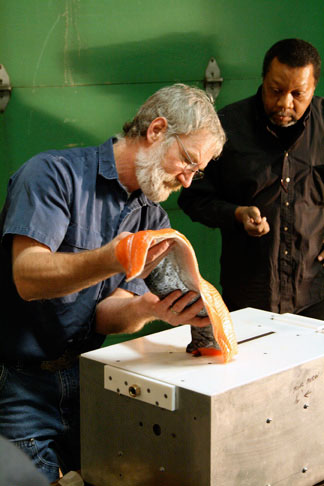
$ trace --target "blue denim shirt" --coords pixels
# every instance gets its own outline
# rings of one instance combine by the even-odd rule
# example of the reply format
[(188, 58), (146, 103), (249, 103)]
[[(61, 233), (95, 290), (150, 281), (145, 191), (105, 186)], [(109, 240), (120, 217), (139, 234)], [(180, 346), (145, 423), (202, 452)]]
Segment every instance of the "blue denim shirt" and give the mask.
[(98, 284), (66, 296), (59, 298), (26, 302), (19, 297), (12, 281), (11, 260), (11, 247), (12, 235), (25, 235), (47, 246), (54, 252), (78, 252), (101, 247), (123, 231), (135, 232), (140, 230), (165, 228), (170, 226), (166, 212), (158, 205), (151, 201), (139, 190), (129, 196), (118, 179), (113, 152), (113, 138), (98, 147), (77, 148), (58, 151), (54, 150), (39, 154), (28, 161), (9, 180), (7, 199), (2, 214), (2, 235), (0, 248), (2, 311), (0, 331), (0, 360), (22, 360), (35, 361), (58, 358), (68, 347), (83, 352), (101, 345), (105, 337), (94, 332), (94, 317), (97, 303), (119, 287), (140, 295), (147, 291), (144, 281), (137, 279), (126, 284), (124, 274), (118, 274)]

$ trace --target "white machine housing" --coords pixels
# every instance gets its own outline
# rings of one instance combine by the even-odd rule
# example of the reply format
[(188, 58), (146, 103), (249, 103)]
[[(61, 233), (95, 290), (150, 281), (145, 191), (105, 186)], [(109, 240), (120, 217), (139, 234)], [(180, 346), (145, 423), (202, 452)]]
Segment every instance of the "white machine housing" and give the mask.
[(324, 322), (291, 314), (280, 315), (250, 308), (231, 313), (239, 345), (239, 352), (233, 361), (223, 365), (221, 357), (195, 357), (185, 352), (190, 339), (190, 326), (186, 325), (83, 354), (81, 358), (81, 453), (82, 477), (93, 486), (310, 486), (324, 480)]

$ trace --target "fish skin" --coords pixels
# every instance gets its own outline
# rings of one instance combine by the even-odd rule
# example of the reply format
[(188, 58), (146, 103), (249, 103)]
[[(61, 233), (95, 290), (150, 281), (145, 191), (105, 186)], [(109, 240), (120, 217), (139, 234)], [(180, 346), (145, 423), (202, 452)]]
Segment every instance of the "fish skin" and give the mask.
[[(175, 290), (181, 290), (182, 294), (180, 298), (191, 290), (196, 292), (196, 289), (188, 286), (185, 281), (185, 274), (178, 264), (177, 260), (172, 252), (171, 252), (156, 266), (145, 280), (145, 282), (150, 291), (162, 299)], [(213, 348), (219, 351), (221, 350), (215, 339), (211, 323), (210, 325), (202, 328), (191, 326), (191, 332), (192, 340), (186, 349), (188, 353), (201, 354), (198, 349)], [(204, 308), (196, 315), (200, 317), (204, 317), (208, 315), (206, 309)], [(199, 295), (188, 304), (191, 305), (199, 299)]]
[(160, 230), (150, 230), (134, 233), (121, 240), (116, 247), (116, 257), (125, 269), (127, 282), (141, 274), (144, 268), (148, 250), (152, 241), (156, 244), (166, 239), (174, 239), (175, 243), (168, 254), (152, 271), (145, 281), (151, 292), (163, 298), (175, 290), (181, 290), (183, 295), (191, 290), (199, 294), (189, 305), (190, 305), (201, 296), (205, 307), (198, 315), (202, 317), (208, 314), (212, 324), (204, 328), (191, 327), (192, 342), (187, 346), (187, 351), (197, 355), (222, 355), (224, 362), (230, 361), (237, 352), (237, 344), (231, 316), (222, 298), (215, 287), (201, 277), (195, 253), (189, 241), (184, 235), (174, 229), (164, 229)]

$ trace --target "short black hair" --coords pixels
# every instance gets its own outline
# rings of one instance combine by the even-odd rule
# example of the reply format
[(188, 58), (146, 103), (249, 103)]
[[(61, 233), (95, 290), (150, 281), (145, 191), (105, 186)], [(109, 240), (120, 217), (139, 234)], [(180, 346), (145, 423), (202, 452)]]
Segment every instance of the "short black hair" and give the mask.
[(321, 63), (321, 58), (316, 48), (311, 44), (306, 41), (296, 38), (289, 39), (285, 39), (277, 42), (266, 52), (263, 63), (262, 77), (264, 78), (269, 70), (271, 62), (276, 57), (278, 61), (291, 67), (303, 67), (309, 64), (313, 64), (315, 82), (317, 83), (320, 77)]

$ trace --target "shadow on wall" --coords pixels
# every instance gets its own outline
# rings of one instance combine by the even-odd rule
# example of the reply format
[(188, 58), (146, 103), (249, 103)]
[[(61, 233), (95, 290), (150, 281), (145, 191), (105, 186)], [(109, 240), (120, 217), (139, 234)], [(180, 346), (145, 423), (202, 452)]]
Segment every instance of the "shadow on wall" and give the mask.
[(205, 71), (209, 58), (214, 54), (215, 36), (202, 35), (195, 32), (183, 34), (173, 33), (153, 39), (149, 39), (138, 42), (125, 43), (68, 52), (68, 63), (70, 67), (70, 78), (71, 82), (100, 85), (107, 84), (128, 84), (190, 82), (198, 82), (203, 80)]
[(23, 163), (35, 154), (48, 149), (91, 145), (101, 143), (113, 134), (120, 131), (124, 122), (132, 118), (145, 99), (162, 86), (179, 82), (198, 84), (203, 79), (205, 68), (212, 53), (213, 45), (212, 38), (195, 33), (173, 34), (139, 42), (132, 42), (94, 48), (68, 51), (57, 60), (64, 82), (62, 86), (48, 86), (13, 88), (12, 97), (5, 113), (0, 115), (2, 126), (0, 142), (6, 149), (5, 160), (1, 161), (2, 181), (6, 180)]

